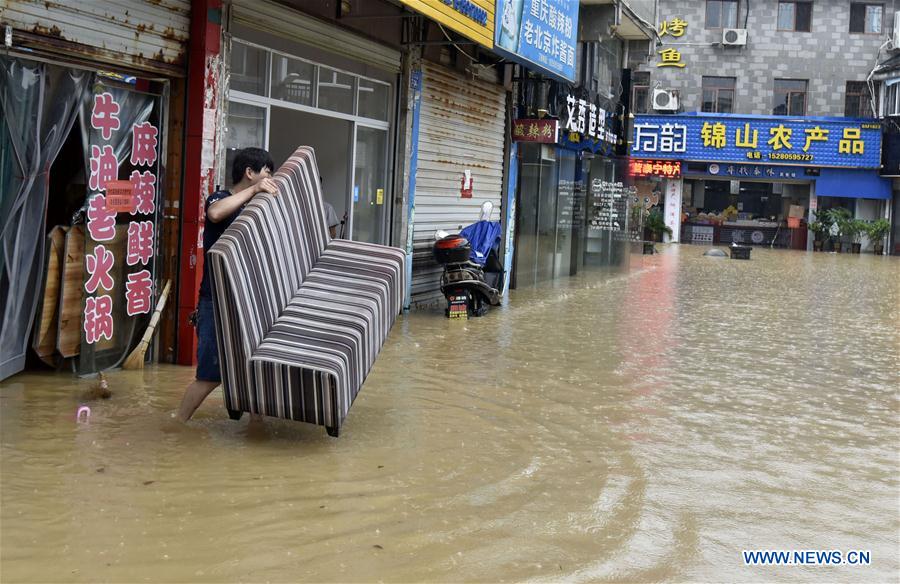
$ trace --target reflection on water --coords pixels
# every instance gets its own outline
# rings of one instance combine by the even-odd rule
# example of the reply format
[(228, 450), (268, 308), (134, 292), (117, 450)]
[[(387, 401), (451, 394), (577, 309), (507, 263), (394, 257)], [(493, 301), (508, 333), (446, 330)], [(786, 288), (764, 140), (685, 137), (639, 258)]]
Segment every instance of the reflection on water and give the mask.
[[(2, 573), (4, 581), (320, 581), (429, 580), (480, 581), (768, 581), (773, 580), (896, 581), (900, 540), (897, 427), (900, 379), (900, 263), (894, 258), (756, 250), (750, 263), (701, 257), (702, 248), (684, 246), (633, 261), (630, 274), (584, 274), (557, 284), (513, 292), (512, 302), (481, 319), (451, 323), (439, 311), (414, 313), (400, 321), (336, 441), (318, 427), (275, 420), (231, 422), (215, 394), (186, 428), (169, 419), (193, 371), (171, 366), (109, 374), (113, 399), (93, 403), (89, 425), (74, 424), (79, 397), (92, 383), (61, 375), (17, 375), (0, 386), (2, 434)], [(871, 549), (872, 566), (766, 568), (742, 566), (742, 549)]]

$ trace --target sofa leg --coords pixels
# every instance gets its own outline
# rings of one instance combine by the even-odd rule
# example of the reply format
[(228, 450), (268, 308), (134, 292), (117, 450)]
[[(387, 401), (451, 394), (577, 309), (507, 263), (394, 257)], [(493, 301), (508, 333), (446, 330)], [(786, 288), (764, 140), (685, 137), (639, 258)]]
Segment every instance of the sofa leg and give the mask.
[(326, 426), (326, 430), (328, 435), (335, 438), (339, 437), (340, 429), (338, 426), (330, 427), (332, 426)]
[(237, 410), (227, 409), (228, 414), (230, 419), (235, 420), (240, 420), (243, 414), (243, 411), (239, 410)]

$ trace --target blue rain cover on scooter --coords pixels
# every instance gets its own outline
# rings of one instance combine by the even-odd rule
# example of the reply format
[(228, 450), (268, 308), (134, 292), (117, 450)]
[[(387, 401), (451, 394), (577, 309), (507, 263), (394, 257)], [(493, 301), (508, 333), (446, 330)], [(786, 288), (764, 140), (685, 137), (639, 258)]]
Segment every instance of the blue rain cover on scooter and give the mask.
[(501, 227), (499, 221), (486, 221), (482, 220), (468, 226), (461, 231), (460, 235), (466, 238), (469, 242), (471, 246), (471, 251), (470, 260), (484, 267), (486, 260), (491, 249), (499, 246)]

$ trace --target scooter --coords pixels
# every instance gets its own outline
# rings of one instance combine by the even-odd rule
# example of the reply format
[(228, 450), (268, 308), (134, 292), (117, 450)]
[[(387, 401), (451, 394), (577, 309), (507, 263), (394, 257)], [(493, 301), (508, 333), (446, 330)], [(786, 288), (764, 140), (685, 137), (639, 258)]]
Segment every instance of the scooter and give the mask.
[(448, 303), (445, 313), (448, 318), (466, 318), (470, 316), (483, 316), (491, 305), (500, 305), (500, 287), (503, 280), (504, 270), (499, 258), (500, 224), (489, 220), (494, 205), (487, 201), (482, 207), (481, 220), (465, 228), (458, 234), (452, 235), (440, 230), (436, 232), (433, 253), (435, 260), (443, 266), (440, 288)]

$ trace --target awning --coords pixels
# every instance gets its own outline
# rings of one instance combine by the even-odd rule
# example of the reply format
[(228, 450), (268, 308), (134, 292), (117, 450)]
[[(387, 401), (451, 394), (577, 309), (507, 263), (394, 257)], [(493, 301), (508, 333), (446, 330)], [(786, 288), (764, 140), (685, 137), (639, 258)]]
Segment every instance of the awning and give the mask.
[(877, 170), (838, 169), (832, 168), (822, 168), (819, 177), (817, 177), (815, 191), (817, 196), (889, 200), (892, 196), (892, 188), (891, 181), (878, 175)]

